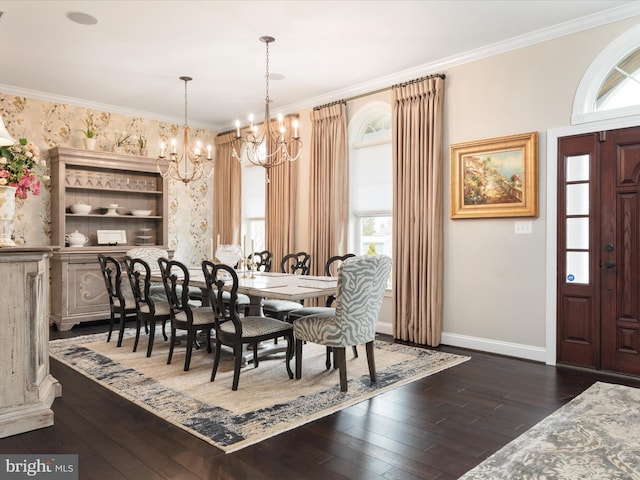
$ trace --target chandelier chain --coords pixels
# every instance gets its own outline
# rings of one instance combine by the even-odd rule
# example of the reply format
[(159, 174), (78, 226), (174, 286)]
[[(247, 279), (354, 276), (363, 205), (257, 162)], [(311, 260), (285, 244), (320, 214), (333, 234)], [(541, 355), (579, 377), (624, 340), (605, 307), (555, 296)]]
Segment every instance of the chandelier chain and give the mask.
[(269, 67), (269, 41), (267, 41), (266, 44), (266, 72), (265, 76), (266, 86), (266, 97), (264, 101), (269, 102), (270, 98), (269, 93), (269, 78), (270, 74)]
[(187, 110), (188, 101), (187, 88), (188, 80), (185, 80), (184, 83), (184, 127), (188, 126), (187, 119), (188, 119)]

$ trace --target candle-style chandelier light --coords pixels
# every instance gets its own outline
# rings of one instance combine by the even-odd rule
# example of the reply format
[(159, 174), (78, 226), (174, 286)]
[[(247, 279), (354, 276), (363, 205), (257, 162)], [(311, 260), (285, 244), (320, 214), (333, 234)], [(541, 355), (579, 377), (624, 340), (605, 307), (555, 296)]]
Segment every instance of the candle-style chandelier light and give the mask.
[(286, 161), (294, 161), (299, 158), (302, 147), (302, 142), (298, 133), (298, 121), (294, 120), (292, 124), (292, 132), (287, 132), (282, 115), (278, 115), (277, 121), (272, 120), (270, 114), (270, 105), (272, 101), (269, 96), (269, 44), (275, 41), (275, 37), (263, 36), (259, 40), (266, 44), (266, 72), (265, 76), (266, 88), (264, 120), (261, 126), (254, 125), (254, 118), (252, 113), (249, 117), (250, 124), (247, 133), (242, 137), (241, 132), (240, 120), (236, 121), (236, 132), (232, 155), (241, 162), (245, 158), (253, 164), (269, 169)]
[[(189, 143), (189, 129), (187, 117), (187, 107), (188, 103), (187, 88), (187, 83), (193, 79), (187, 76), (181, 76), (180, 78), (184, 83), (184, 116), (183, 139), (179, 154), (176, 147), (176, 140), (172, 139), (170, 147), (162, 143), (161, 146), (161, 153), (158, 159), (157, 168), (163, 178), (171, 178), (181, 181), (185, 184), (197, 180), (210, 177), (213, 169), (212, 167), (211, 146), (207, 146), (205, 150), (200, 141), (197, 141), (195, 146), (191, 149)], [(168, 150), (168, 157), (164, 154)], [(162, 167), (161, 162), (165, 164)]]

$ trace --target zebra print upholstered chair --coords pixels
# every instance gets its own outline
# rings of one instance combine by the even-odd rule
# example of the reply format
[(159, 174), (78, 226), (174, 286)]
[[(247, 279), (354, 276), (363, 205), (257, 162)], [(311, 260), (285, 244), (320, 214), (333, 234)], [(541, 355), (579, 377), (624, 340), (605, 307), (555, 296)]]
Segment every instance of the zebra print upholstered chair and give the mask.
[(365, 344), (370, 377), (372, 384), (376, 382), (374, 351), (375, 328), (392, 263), (391, 258), (384, 256), (357, 256), (345, 260), (339, 268), (337, 285), (336, 308), (334, 314), (320, 314), (303, 317), (296, 320), (293, 325), (296, 355), (296, 379), (301, 378), (302, 347), (304, 341), (332, 347), (335, 360), (339, 371), (341, 392), (347, 391), (347, 381), (345, 347), (356, 345)]
[[(335, 308), (332, 306), (336, 299), (335, 295), (328, 296), (324, 306), (303, 307), (289, 312), (288, 317), (288, 321), (293, 323), (298, 319), (305, 316), (320, 314), (335, 314)], [(325, 264), (325, 276), (336, 277), (340, 265), (348, 258), (354, 257), (356, 254), (349, 253), (344, 255), (338, 255), (330, 257)], [(326, 368), (331, 369), (331, 355), (332, 351), (331, 347), (327, 347), (326, 360)], [(353, 353), (355, 357), (358, 357), (357, 347), (354, 344), (353, 349)]]

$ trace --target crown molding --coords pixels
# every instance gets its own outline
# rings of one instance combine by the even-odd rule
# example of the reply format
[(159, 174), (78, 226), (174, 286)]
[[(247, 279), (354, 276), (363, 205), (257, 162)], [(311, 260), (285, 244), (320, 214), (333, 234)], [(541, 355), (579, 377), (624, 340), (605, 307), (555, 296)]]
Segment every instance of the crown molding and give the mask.
[(344, 99), (363, 95), (393, 86), (397, 84), (435, 73), (447, 73), (443, 70), (475, 61), (533, 45), (635, 16), (640, 14), (640, 2), (636, 1), (601, 12), (518, 36), (502, 42), (498, 42), (426, 64), (418, 66), (343, 89), (335, 91), (282, 107), (278, 110), (289, 113)]

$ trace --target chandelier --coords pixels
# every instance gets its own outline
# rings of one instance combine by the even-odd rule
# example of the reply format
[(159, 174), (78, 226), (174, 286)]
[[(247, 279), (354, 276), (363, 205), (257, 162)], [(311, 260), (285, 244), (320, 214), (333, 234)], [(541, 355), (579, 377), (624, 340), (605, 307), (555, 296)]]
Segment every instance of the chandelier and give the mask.
[[(170, 147), (161, 142), (161, 153), (158, 158), (157, 168), (163, 178), (171, 178), (181, 181), (185, 184), (197, 180), (210, 177), (212, 172), (212, 167), (206, 167), (212, 159), (211, 154), (211, 146), (206, 146), (206, 153), (200, 141), (197, 141), (195, 146), (191, 150), (189, 144), (189, 128), (187, 118), (187, 83), (193, 79), (187, 76), (181, 76), (180, 80), (184, 81), (185, 94), (184, 95), (184, 116), (183, 139), (179, 154), (176, 148), (176, 140), (172, 139)], [(164, 168), (160, 166), (160, 161), (166, 161)], [(168, 158), (164, 153), (168, 150)]]
[(249, 116), (250, 125), (247, 133), (241, 137), (240, 120), (236, 121), (236, 132), (234, 141), (232, 155), (241, 162), (245, 158), (252, 164), (263, 167), (267, 170), (284, 162), (297, 160), (301, 153), (302, 142), (298, 134), (298, 120), (292, 122), (293, 131), (291, 135), (287, 132), (282, 115), (278, 115), (277, 121), (271, 121), (270, 110), (271, 100), (269, 96), (269, 44), (276, 40), (270, 36), (262, 36), (259, 40), (266, 44), (266, 90), (264, 116), (264, 120), (259, 129), (254, 123), (253, 115)]

